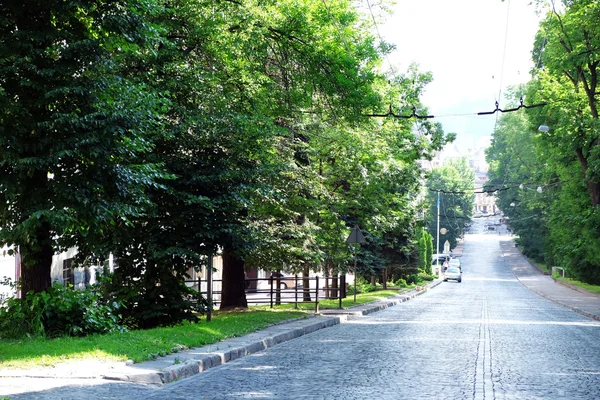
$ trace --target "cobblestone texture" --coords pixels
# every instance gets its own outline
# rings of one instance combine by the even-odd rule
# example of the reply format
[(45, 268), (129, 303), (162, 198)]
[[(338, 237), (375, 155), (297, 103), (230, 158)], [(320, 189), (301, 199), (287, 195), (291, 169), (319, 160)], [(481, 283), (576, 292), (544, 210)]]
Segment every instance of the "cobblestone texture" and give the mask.
[(367, 316), (350, 318), (346, 323), (312, 333), (204, 372), (198, 375), (160, 387), (108, 382), (83, 381), (63, 387), (12, 395), (11, 399), (205, 399), (442, 399), (495, 399), (499, 400), (518, 399), (598, 399), (600, 384), (600, 323), (547, 300), (523, 287), (504, 263), (497, 236), (474, 235), (465, 245), (462, 261), (464, 274), (462, 283), (447, 282), (412, 300)]

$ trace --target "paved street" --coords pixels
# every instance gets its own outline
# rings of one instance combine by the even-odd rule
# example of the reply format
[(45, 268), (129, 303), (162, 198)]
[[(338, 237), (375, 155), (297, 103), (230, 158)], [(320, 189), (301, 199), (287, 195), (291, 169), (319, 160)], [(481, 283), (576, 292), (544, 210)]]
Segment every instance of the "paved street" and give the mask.
[(423, 295), (385, 310), (363, 317), (354, 317), (346, 323), (312, 333), (177, 382), (160, 387), (82, 380), (69, 386), (11, 396), (11, 399), (191, 399), (450, 399), (597, 399), (600, 395), (600, 323), (547, 300), (527, 289), (517, 280), (505, 262), (499, 242), (509, 237), (475, 228), (465, 242), (461, 259), (464, 273), (462, 283), (445, 282)]

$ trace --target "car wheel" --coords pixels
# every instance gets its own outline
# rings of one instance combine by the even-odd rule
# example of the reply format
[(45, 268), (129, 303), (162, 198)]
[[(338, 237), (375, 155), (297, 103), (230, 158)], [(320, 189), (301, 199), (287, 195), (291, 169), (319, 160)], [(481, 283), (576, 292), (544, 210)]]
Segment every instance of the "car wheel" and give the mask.
[(443, 282), (447, 282), (449, 280), (447, 279), (443, 279)]
[(287, 289), (288, 287), (286, 283), (281, 283), (281, 288), (283, 289)]
[(462, 283), (460, 282), (463, 280), (459, 279), (457, 281), (458, 283)]

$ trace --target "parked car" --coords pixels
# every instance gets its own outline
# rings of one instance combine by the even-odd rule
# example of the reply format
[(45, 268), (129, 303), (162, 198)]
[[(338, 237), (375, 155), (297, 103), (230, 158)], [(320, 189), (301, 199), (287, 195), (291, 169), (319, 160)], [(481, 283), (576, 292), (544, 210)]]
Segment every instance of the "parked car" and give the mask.
[(462, 273), (460, 269), (456, 267), (449, 267), (443, 274), (443, 281), (446, 282), (449, 280), (456, 280), (459, 284), (462, 280)]
[[(282, 289), (294, 288), (296, 284), (300, 288), (302, 285), (302, 281), (300, 276), (297, 282), (294, 276), (276, 271), (274, 271), (269, 278), (273, 280), (274, 286), (275, 287), (278, 279), (281, 290)], [(270, 280), (269, 283), (270, 285)]]
[(460, 259), (456, 258), (453, 258), (449, 260), (449, 267), (456, 267), (460, 269), (462, 272), (462, 268)]
[(432, 258), (432, 265), (435, 265), (437, 260), (439, 259), (439, 264), (441, 265), (446, 261), (450, 259), (450, 256), (447, 254), (434, 254)]

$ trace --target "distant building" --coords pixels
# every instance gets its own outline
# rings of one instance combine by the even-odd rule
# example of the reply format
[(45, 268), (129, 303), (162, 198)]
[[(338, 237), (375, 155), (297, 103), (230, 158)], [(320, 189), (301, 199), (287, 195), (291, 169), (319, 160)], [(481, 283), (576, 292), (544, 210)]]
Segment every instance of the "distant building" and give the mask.
[(488, 179), (488, 171), (489, 167), (486, 161), (485, 155), (485, 151), (489, 146), (491, 142), (491, 137), (487, 136), (479, 139), (476, 145), (471, 148), (462, 149), (455, 143), (451, 143), (445, 146), (443, 150), (437, 153), (431, 161), (425, 160), (420, 160), (419, 163), (424, 170), (431, 171), (432, 169), (444, 166), (448, 161), (462, 158), (466, 158), (469, 166), (475, 173), (474, 189), (475, 193), (474, 206), (474, 213), (480, 213), (484, 214), (489, 213), (495, 213), (497, 209), (495, 202), (495, 196), (482, 193), (484, 186)]

